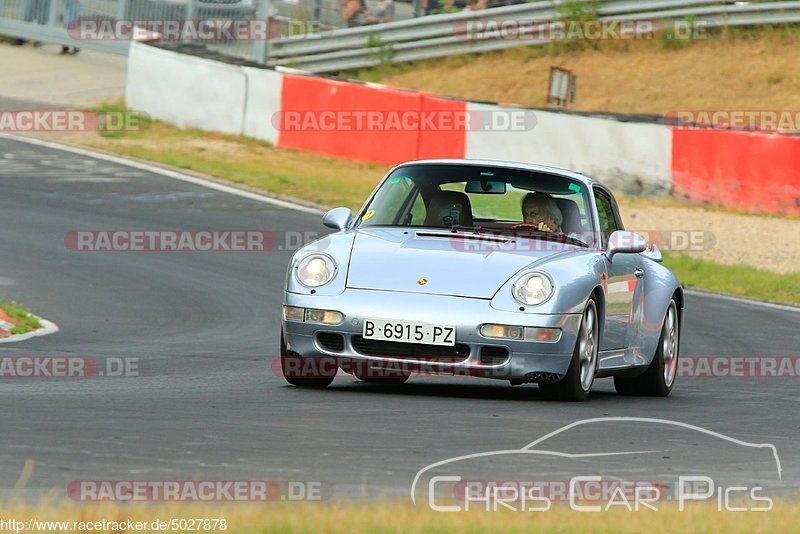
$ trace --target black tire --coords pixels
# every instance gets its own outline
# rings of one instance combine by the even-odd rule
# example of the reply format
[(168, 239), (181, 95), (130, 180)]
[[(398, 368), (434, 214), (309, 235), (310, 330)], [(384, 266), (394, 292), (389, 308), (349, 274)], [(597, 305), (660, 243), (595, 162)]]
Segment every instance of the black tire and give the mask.
[(331, 384), (338, 370), (338, 364), (334, 358), (328, 357), (306, 358), (287, 350), (283, 333), (281, 331), (280, 346), (280, 353), (282, 374), (288, 383), (298, 387), (315, 388), (324, 388)]
[[(595, 298), (591, 297), (587, 302), (579, 328), (579, 334), (567, 373), (561, 381), (551, 384), (539, 384), (539, 390), (546, 399), (577, 402), (585, 400), (588, 396), (596, 374), (599, 360), (599, 319)], [(589, 363), (590, 370), (587, 370), (586, 380), (582, 381), (581, 370), (581, 335), (588, 320), (592, 320), (591, 327), (592, 334), (590, 337), (592, 356)], [(592, 318), (588, 319), (590, 313)]]
[[(664, 397), (669, 395), (674, 385), (679, 354), (680, 324), (677, 301), (673, 298), (667, 308), (660, 335), (656, 352), (651, 363), (645, 372), (635, 377), (614, 377), (615, 388), (618, 394), (630, 396), (641, 396)], [(673, 355), (665, 358), (665, 350), (669, 352), (670, 348), (674, 351)], [(667, 369), (667, 359), (670, 363), (671, 381)], [(673, 327), (671, 331), (669, 324), (673, 320)]]

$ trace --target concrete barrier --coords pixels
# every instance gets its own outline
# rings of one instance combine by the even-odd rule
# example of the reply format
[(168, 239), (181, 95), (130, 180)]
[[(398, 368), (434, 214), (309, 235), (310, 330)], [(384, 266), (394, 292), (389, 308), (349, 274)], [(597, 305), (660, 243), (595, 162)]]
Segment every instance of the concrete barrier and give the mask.
[(194, 128), (231, 134), (239, 134), (243, 132), (247, 79), (241, 67), (166, 50), (142, 43), (135, 42), (131, 44), (128, 62), (128, 80), (126, 90), (126, 102), (129, 107), (146, 113), (152, 117), (185, 128)]
[(279, 116), (281, 109), (281, 98), (283, 87), (283, 75), (273, 70), (248, 67), (242, 67), (247, 80), (245, 111), (243, 121), (243, 134), (251, 137), (268, 141), (277, 147), (279, 143), (279, 124), (275, 124), (275, 118)]
[[(488, 131), (484, 130), (468, 131), (466, 138), (466, 157), (531, 162), (575, 170), (595, 178), (613, 188), (634, 195), (648, 196), (669, 194), (671, 190), (671, 130), (662, 124), (637, 123), (535, 110), (526, 110), (535, 117), (533, 128), (527, 131), (511, 130)], [(468, 103), (469, 112), (486, 116), (494, 112), (507, 112), (510, 108), (481, 104)]]
[(426, 126), (423, 121), (425, 113), (464, 114), (466, 106), (465, 102), (440, 98), (419, 92), (297, 74), (284, 74), (281, 104), (282, 123), (278, 146), (359, 160), (373, 161), (394, 165), (404, 161), (429, 157), (464, 157), (465, 132), (463, 128), (452, 127), (434, 131)]
[[(619, 191), (638, 196), (664, 195), (674, 192), (693, 201), (714, 203), (748, 211), (800, 215), (800, 137), (777, 134), (676, 128), (661, 124), (499, 106), (438, 97), (421, 92), (313, 76), (295, 71), (280, 71), (240, 66), (174, 52), (137, 42), (131, 45), (126, 96), (127, 106), (174, 125), (248, 136), (269, 141), (276, 146), (314, 152), (339, 157), (393, 164), (412, 159), (461, 157), (532, 162), (581, 171)], [(490, 128), (468, 121), (452, 128), (432, 129), (423, 126), (395, 128), (319, 127), (319, 119), (330, 114), (347, 115), (367, 111), (385, 118), (392, 113), (422, 114), (432, 111), (451, 115), (505, 113), (517, 109), (536, 119), (531, 129)], [(317, 119), (315, 128), (290, 128), (282, 121), (288, 112), (299, 112)]]
[(716, 203), (732, 209), (798, 216), (800, 212), (800, 137), (775, 133), (761, 133), (712, 129), (686, 128), (676, 128), (673, 133), (674, 143), (672, 168), (676, 194), (692, 201)]

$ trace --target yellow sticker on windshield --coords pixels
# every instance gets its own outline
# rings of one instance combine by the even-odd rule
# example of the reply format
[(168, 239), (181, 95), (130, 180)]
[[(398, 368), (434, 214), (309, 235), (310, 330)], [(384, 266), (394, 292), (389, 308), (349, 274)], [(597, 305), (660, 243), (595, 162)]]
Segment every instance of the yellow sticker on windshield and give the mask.
[(376, 213), (374, 209), (371, 209), (365, 213), (361, 220), (364, 221), (368, 220), (369, 219), (375, 215), (375, 213)]

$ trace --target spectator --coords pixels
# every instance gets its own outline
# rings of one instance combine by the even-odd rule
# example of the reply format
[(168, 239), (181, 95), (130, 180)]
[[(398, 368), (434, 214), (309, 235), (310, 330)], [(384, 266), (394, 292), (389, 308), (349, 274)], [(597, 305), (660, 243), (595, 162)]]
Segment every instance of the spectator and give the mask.
[(31, 22), (35, 20), (41, 25), (47, 24), (48, 22), (51, 0), (27, 0), (24, 18), (25, 22)]
[[(27, 22), (33, 22), (34, 20), (41, 25), (46, 25), (49, 21), (50, 4), (51, 0), (27, 0), (24, 16), (24, 20)], [(23, 39), (17, 39), (15, 42), (16, 45), (24, 45), (26, 41)], [(33, 46), (41, 46), (42, 42), (35, 41)]]
[[(71, 25), (78, 23), (80, 11), (80, 0), (64, 0), (64, 6), (63, 23), (66, 28), (69, 29)], [(74, 55), (78, 53), (79, 49), (73, 46), (71, 50), (69, 46), (62, 45), (61, 54), (67, 54)]]
[(488, 5), (488, 0), (468, 0), (466, 5), (463, 11), (470, 11), (486, 9)]
[(362, 25), (366, 23), (367, 8), (364, 0), (343, 0), (343, 19), (347, 26), (348, 27), (353, 27)]
[(450, 8), (454, 6), (456, 0), (420, 0), (420, 6), (423, 10), (423, 14), (427, 15), (448, 12)]
[(381, 23), (394, 21), (395, 15), (395, 5), (393, 0), (381, 0), (375, 12), (368, 15), (368, 23)]

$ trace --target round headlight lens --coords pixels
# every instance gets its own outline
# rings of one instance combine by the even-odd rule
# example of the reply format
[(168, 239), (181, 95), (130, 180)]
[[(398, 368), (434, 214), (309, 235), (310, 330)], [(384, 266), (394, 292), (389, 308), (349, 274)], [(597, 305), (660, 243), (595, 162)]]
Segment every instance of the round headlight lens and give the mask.
[(312, 254), (300, 261), (295, 270), (296, 278), (300, 284), (306, 287), (313, 288), (321, 287), (331, 281), (335, 273), (335, 265), (333, 261), (329, 256), (320, 254)]
[(553, 284), (548, 276), (538, 273), (533, 273), (522, 276), (514, 285), (512, 290), (514, 297), (519, 303), (527, 305), (538, 305), (548, 300), (553, 293), (554, 289)]

